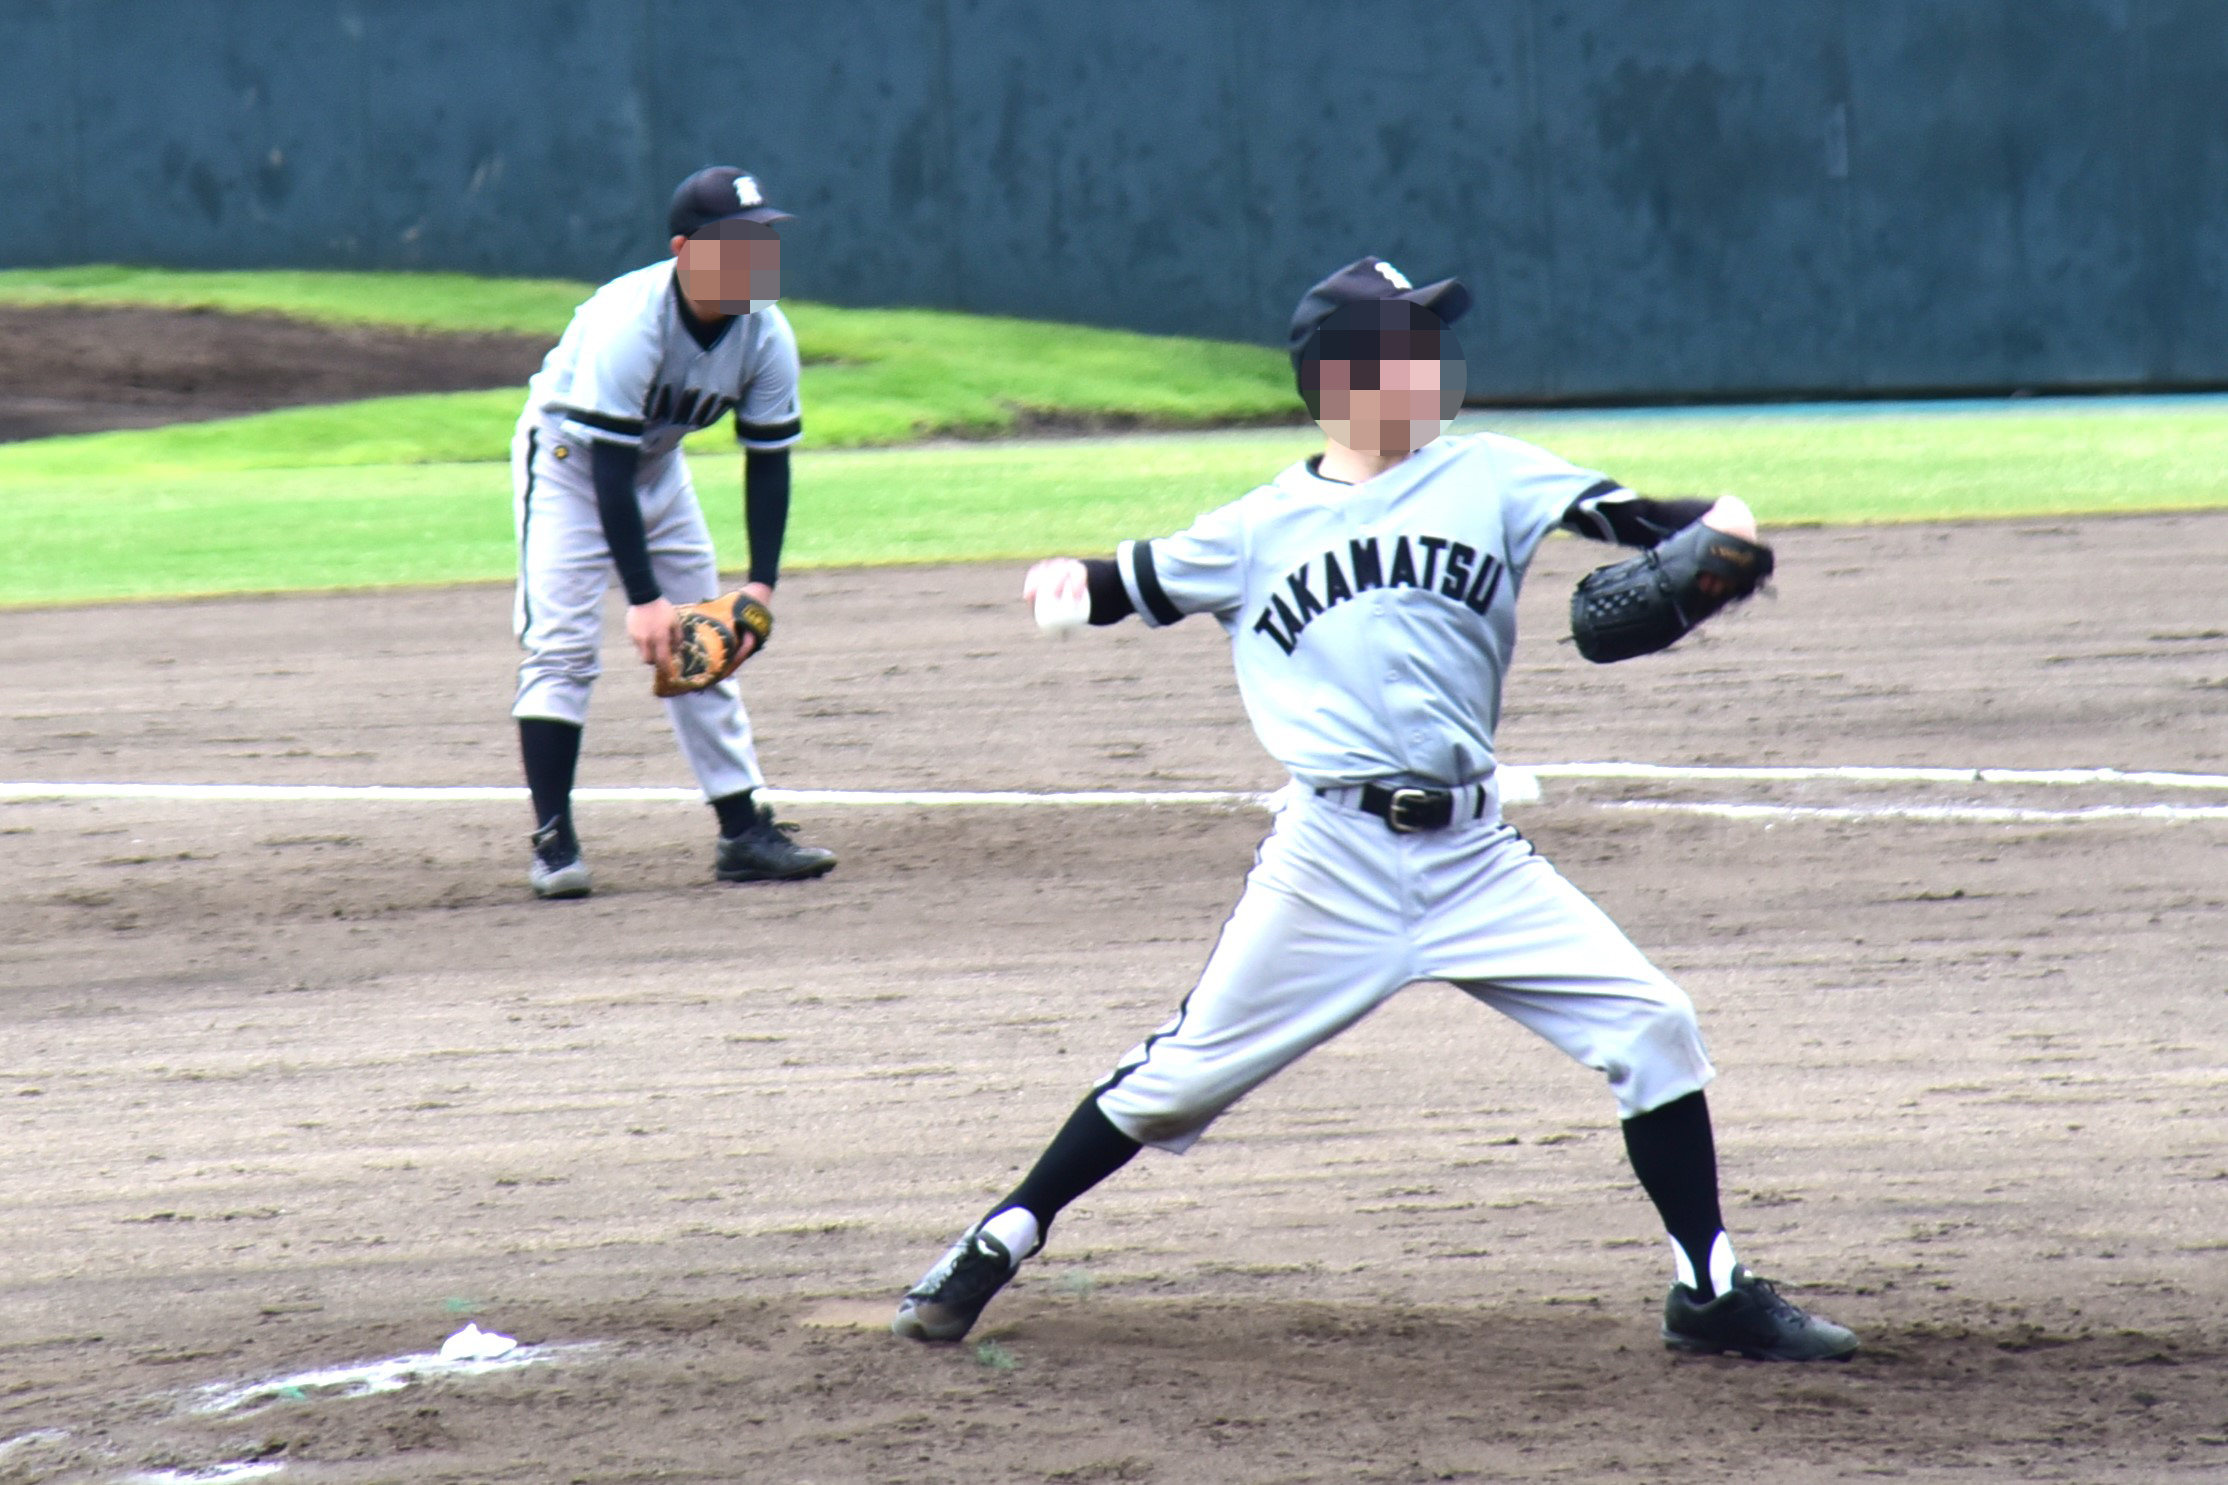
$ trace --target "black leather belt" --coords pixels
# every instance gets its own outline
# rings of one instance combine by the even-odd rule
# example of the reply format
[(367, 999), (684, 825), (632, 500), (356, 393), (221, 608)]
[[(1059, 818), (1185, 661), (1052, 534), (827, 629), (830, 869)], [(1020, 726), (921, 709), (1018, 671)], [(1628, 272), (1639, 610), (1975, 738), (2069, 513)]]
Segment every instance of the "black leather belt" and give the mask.
[(1394, 833), (1413, 833), (1446, 828), (1457, 820), (1458, 804), (1468, 812), (1462, 818), (1477, 818), (1483, 816), (1487, 795), (1486, 785), (1479, 784), (1453, 790), (1385, 786), (1371, 782), (1360, 787), (1358, 808), (1381, 819)]

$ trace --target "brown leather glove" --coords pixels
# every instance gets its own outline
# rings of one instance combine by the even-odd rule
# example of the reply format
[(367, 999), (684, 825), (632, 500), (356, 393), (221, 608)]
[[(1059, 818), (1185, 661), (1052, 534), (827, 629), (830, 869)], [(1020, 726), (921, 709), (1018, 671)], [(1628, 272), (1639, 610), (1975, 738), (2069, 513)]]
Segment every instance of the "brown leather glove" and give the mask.
[(708, 601), (676, 606), (678, 636), (671, 659), (657, 666), (653, 690), (657, 696), (668, 697), (703, 690), (725, 679), (766, 645), (773, 626), (773, 614), (763, 603), (739, 590)]

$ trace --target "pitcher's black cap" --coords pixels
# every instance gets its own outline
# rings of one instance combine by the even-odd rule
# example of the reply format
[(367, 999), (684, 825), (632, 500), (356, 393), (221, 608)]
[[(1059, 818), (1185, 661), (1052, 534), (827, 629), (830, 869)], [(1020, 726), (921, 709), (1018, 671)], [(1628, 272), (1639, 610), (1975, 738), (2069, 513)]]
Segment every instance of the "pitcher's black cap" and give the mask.
[(793, 220), (793, 215), (770, 206), (756, 177), (733, 166), (713, 166), (695, 172), (677, 186), (669, 207), (669, 232), (675, 236), (692, 236), (715, 221), (742, 220), (765, 223)]
[(1472, 294), (1458, 279), (1450, 278), (1417, 288), (1390, 262), (1368, 255), (1345, 266), (1311, 287), (1293, 312), (1288, 338), (1288, 350), (1296, 367), (1314, 331), (1338, 308), (1353, 303), (1396, 298), (1428, 307), (1449, 325), (1463, 316), (1472, 306)]

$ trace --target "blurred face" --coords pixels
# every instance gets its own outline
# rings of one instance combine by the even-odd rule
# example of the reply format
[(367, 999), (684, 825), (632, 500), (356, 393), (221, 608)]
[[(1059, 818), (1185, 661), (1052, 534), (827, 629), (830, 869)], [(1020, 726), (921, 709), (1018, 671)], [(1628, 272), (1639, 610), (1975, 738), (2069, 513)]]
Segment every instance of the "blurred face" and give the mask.
[(714, 307), (720, 314), (745, 315), (780, 298), (780, 242), (771, 227), (751, 222), (714, 222), (693, 237), (671, 239), (683, 291), (694, 305)]
[(1328, 440), (1361, 453), (1406, 453), (1424, 447), (1437, 438), (1445, 428), (1441, 361), (1434, 360), (1324, 361), (1320, 363), (1320, 399), (1317, 421)]
[(1302, 395), (1329, 442), (1361, 454), (1404, 455), (1434, 442), (1459, 411), (1466, 385), (1466, 364), (1451, 329), (1427, 308), (1398, 300), (1351, 303), (1334, 311), (1311, 338), (1299, 368)]

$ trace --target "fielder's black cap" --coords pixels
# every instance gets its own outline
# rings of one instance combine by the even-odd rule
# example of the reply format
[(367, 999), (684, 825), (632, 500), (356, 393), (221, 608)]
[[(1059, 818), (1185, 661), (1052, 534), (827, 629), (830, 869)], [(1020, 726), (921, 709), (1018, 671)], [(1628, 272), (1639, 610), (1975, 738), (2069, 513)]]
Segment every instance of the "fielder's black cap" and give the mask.
[(1453, 277), (1417, 288), (1391, 263), (1372, 255), (1348, 264), (1310, 288), (1295, 309), (1289, 329), (1288, 349), (1296, 367), (1314, 331), (1336, 310), (1350, 303), (1397, 299), (1431, 308), (1445, 324), (1459, 320), (1472, 306), (1472, 293)]
[(676, 187), (669, 209), (669, 232), (675, 236), (692, 236), (715, 221), (736, 220), (770, 223), (794, 219), (792, 215), (768, 204), (758, 181), (750, 174), (733, 166), (713, 166), (695, 172)]

